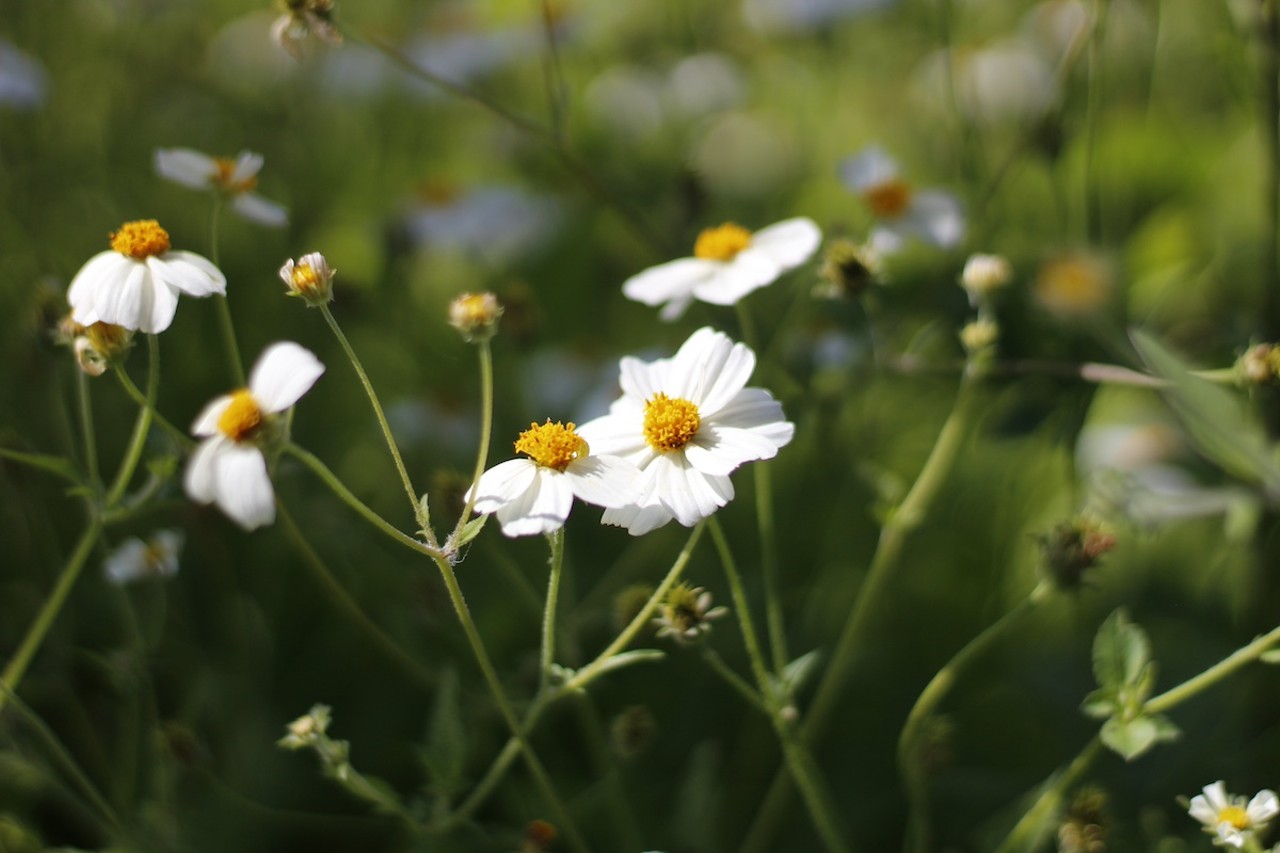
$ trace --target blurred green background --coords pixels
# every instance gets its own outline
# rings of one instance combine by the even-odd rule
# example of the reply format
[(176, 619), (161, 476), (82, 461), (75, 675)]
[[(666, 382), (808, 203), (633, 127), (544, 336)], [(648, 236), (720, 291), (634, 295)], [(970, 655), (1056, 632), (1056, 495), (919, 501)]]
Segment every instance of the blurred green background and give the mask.
[[(815, 753), (859, 850), (897, 849), (906, 815), (892, 750), (905, 715), (931, 674), (1036, 583), (1039, 535), (1083, 508), (1105, 506), (1121, 544), (1082, 590), (1056, 599), (1000, 644), (945, 705), (951, 729), (931, 783), (939, 850), (988, 851), (1018, 813), (1017, 800), (1075, 754), (1097, 728), (1078, 708), (1092, 684), (1089, 647), (1101, 618), (1121, 604), (1150, 632), (1164, 690), (1274, 626), (1280, 606), (1271, 517), (1238, 491), (1206, 513), (1169, 510), (1167, 490), (1134, 488), (1146, 464), (1161, 463), (1183, 497), (1221, 496), (1228, 479), (1198, 455), (1154, 393), (1096, 389), (1045, 367), (1093, 360), (1138, 365), (1124, 330), (1145, 327), (1199, 366), (1222, 367), (1280, 323), (1268, 316), (1267, 148), (1259, 111), (1265, 54), (1251, 2), (901, 0), (895, 3), (680, 0), (557, 3), (553, 65), (539, 3), (363, 0), (336, 9), (350, 37), (340, 49), (310, 42), (297, 62), (269, 40), (276, 8), (239, 0), (1, 0), (2, 74), (29, 76), (0, 106), (0, 440), (18, 450), (78, 457), (74, 360), (51, 340), (70, 278), (125, 220), (158, 218), (178, 247), (210, 255), (211, 199), (153, 174), (157, 146), (266, 156), (257, 191), (291, 209), (287, 228), (268, 230), (223, 212), (217, 251), (246, 362), (273, 340), (298, 340), (329, 368), (298, 408), (293, 435), (394, 524), (412, 521), (356, 377), (318, 315), (284, 296), (276, 271), (284, 259), (319, 249), (339, 271), (333, 307), (386, 403), (412, 475), (445, 525), (474, 459), (479, 406), (475, 357), (443, 319), (455, 294), (491, 288), (507, 306), (498, 338), (494, 462), (531, 420), (590, 418), (609, 402), (619, 355), (666, 356), (703, 323), (742, 335), (734, 312), (700, 304), (670, 326), (619, 293), (626, 276), (689, 251), (700, 228), (731, 220), (756, 228), (794, 215), (812, 216), (830, 237), (866, 238), (871, 217), (835, 172), (841, 159), (879, 142), (918, 186), (954, 192), (968, 209), (968, 238), (945, 252), (916, 243), (886, 261), (888, 281), (857, 301), (816, 301), (817, 262), (748, 298), (761, 360), (753, 381), (780, 397), (798, 435), (772, 464), (789, 643), (794, 652), (831, 649), (877, 544), (878, 512), (909, 488), (950, 408), (963, 355), (954, 335), (970, 311), (956, 279), (968, 251), (1002, 252), (1017, 272), (998, 304), (1001, 371), (983, 386), (983, 417), (891, 581), (833, 727)], [(282, 523), (246, 536), (213, 509), (188, 504), (176, 474), (152, 512), (106, 534), (107, 545), (166, 526), (187, 534), (177, 577), (121, 587), (106, 582), (97, 551), (18, 692), (128, 824), (122, 836), (105, 831), (29, 719), (10, 708), (0, 717), (0, 848), (18, 850), (513, 850), (545, 805), (518, 766), (467, 831), (418, 839), (319, 776), (313, 756), (276, 749), (284, 725), (320, 701), (334, 708), (333, 736), (351, 741), (353, 763), (426, 809), (475, 783), (507, 738), (432, 565), (374, 535), (297, 463), (283, 461), (274, 482), (281, 501), (347, 594), (405, 653), (392, 653), (344, 607)], [(780, 759), (772, 730), (688, 650), (670, 646), (667, 660), (612, 675), (544, 718), (533, 740), (595, 850), (737, 850)], [(1172, 714), (1185, 736), (1129, 765), (1107, 754), (1088, 779), (1108, 793), (1108, 850), (1208, 850), (1209, 842), (1174, 799), (1222, 777), (1238, 793), (1280, 784), (1275, 676), (1253, 669)], [(76, 539), (82, 509), (54, 478), (7, 461), (0, 464), (0, 655), (16, 648)], [(569, 522), (560, 662), (581, 665), (615, 635), (615, 601), (631, 584), (656, 584), (685, 539), (675, 524), (636, 541), (580, 505)], [(510, 693), (520, 703), (535, 692), (545, 543), (504, 540), (493, 525), (459, 565), (460, 582)], [(230, 383), (211, 303), (186, 299), (164, 335), (159, 410), (181, 427)], [(545, 129), (553, 124), (561, 78), (564, 148), (413, 78), (357, 37), (385, 42)], [(136, 410), (109, 375), (91, 382), (100, 453), (109, 472), (126, 444)], [(752, 476), (737, 474), (738, 498), (719, 514), (760, 605)], [(1096, 263), (1098, 296), (1054, 302), (1045, 265), (1068, 255)], [(1076, 452), (1083, 431), (1124, 475), (1123, 499), (1102, 503)], [(466, 726), (455, 755), (433, 755), (428, 731), (454, 684)], [(703, 543), (688, 577), (729, 601), (712, 548)], [(709, 641), (740, 673), (748, 671), (736, 626), (724, 619)], [(798, 804), (774, 850), (819, 849)], [(427, 768), (455, 760), (454, 789)], [(135, 351), (128, 369), (142, 383), (146, 354)], [(158, 432), (149, 457), (176, 453)], [(1166, 437), (1156, 454), (1141, 429)]]

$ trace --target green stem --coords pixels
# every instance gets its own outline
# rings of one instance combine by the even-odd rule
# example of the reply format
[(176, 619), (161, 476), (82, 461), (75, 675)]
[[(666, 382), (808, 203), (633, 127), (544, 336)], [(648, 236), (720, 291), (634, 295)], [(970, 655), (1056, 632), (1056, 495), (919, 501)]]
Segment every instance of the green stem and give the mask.
[[(246, 386), (246, 375), (238, 346), (234, 326), (227, 296), (215, 296), (220, 332), (235, 387), (241, 388)], [(210, 223), (210, 259), (214, 265), (220, 268), (219, 251), (219, 224), (222, 205), (221, 195), (215, 194)]]
[(193, 439), (158, 412), (153, 405), (149, 406), (147, 397), (136, 385), (124, 370), (117, 368), (111, 371), (116, 375), (127, 395), (138, 405), (144, 407), (150, 407), (152, 421), (163, 429), (180, 445), (185, 449), (193, 448), (195, 444)]
[[(921, 523), (949, 471), (968, 432), (976, 395), (972, 377), (967, 373), (962, 378), (953, 410), (944, 424), (932, 450), (914, 484), (902, 502), (886, 521), (865, 579), (838, 639), (801, 729), (802, 742), (812, 744), (823, 731), (840, 697), (872, 616), (879, 611), (881, 598), (910, 532)], [(769, 850), (778, 823), (785, 816), (790, 792), (787, 773), (778, 772), (750, 830), (745, 835), (744, 851)]]
[(4, 706), (7, 695), (16, 691), (31, 661), (60, 612), (92, 549), (102, 531), (100, 519), (92, 517), (63, 569), (53, 590), (38, 614), (36, 620), (28, 630), (19, 647), (0, 676), (0, 685), (4, 688), (0, 694), (0, 711)]
[(782, 717), (781, 698), (770, 681), (750, 614), (749, 605), (731, 550), (716, 517), (711, 516), (709, 526), (729, 584), (737, 616), (759, 692), (764, 698), (764, 707), (781, 743), (786, 764), (800, 791), (816, 829), (826, 849), (833, 851), (847, 851), (851, 849), (845, 842), (834, 818), (829, 796), (822, 785), (814, 762), (796, 736), (794, 728)]
[[(526, 713), (521, 735), (531, 731), (545, 709), (560, 698), (583, 689), (597, 677), (607, 671), (609, 662), (627, 647), (639, 632), (649, 624), (653, 613), (670, 588), (681, 576), (706, 523), (700, 523), (692, 529), (689, 538), (664, 579), (654, 591), (646, 604), (616, 639), (589, 664), (581, 668), (562, 685), (555, 689), (540, 693)], [(483, 804), (520, 752), (520, 740), (513, 735), (466, 801), (454, 813), (454, 820), (466, 819)]]
[(337, 339), (354, 369), (369, 399), (388, 448), (413, 511), (416, 522), (430, 545), (434, 548), (436, 544), (433, 532), (431, 528), (428, 511), (424, 508), (412, 483), (377, 395), (357, 355), (334, 317), (327, 304), (321, 304), (319, 308), (326, 322)]
[(481, 415), (481, 434), (474, 471), (464, 508), (448, 541), (455, 542), (463, 527), (471, 517), (477, 498), (478, 483), (484, 471), (487, 461), (488, 451), (492, 436), (493, 400), (494, 387), (492, 355), (489, 340), (481, 340), (476, 343), (480, 368), (482, 410)]
[[(148, 372), (147, 389), (144, 402), (140, 407), (138, 416), (132, 436), (117, 476), (104, 501), (104, 507), (109, 510), (120, 501), (132, 478), (142, 454), (150, 429), (158, 385), (159, 367), (159, 354), (157, 336), (148, 333)], [(123, 368), (117, 368), (118, 373)]]
[(1043, 580), (1021, 602), (984, 630), (957, 652), (948, 663), (937, 672), (919, 696), (908, 715), (898, 742), (898, 760), (899, 770), (908, 794), (910, 817), (909, 824), (912, 842), (910, 848), (920, 853), (928, 853), (932, 850), (927, 809), (927, 781), (918, 757), (912, 755), (912, 749), (916, 746), (921, 727), (970, 664), (988, 649), (1007, 629), (1049, 596), (1053, 589), (1049, 582)]
[(81, 432), (85, 458), (85, 463), (89, 478), (95, 489), (99, 488), (101, 481), (96, 443), (95, 429), (93, 419), (91, 395), (86, 374), (82, 370), (77, 370), (77, 398), (80, 418)]
[(547, 535), (550, 548), (550, 567), (547, 594), (542, 626), (542, 641), (540, 659), (540, 682), (539, 693), (546, 691), (549, 685), (554, 657), (556, 614), (564, 551), (564, 529), (562, 527)]
[(394, 661), (400, 669), (422, 688), (429, 690), (436, 688), (436, 679), (402, 648), (371, 619), (338, 581), (312, 546), (281, 499), (277, 495), (277, 506), (278, 514), (287, 534), (303, 557), (304, 564), (308, 567), (325, 594), (341, 613), (369, 637), (378, 649), (390, 660)]
[(1170, 709), (1229, 676), (1245, 666), (1259, 659), (1262, 655), (1280, 642), (1280, 626), (1259, 637), (1210, 668), (1175, 687), (1147, 701), (1143, 707), (1143, 714), (1158, 714)]
[(518, 741), (526, 763), (537, 785), (552, 811), (555, 820), (571, 848), (582, 853), (588, 850), (575, 824), (525, 734), (525, 729), (518, 719), (505, 693), (472, 617), (450, 562), (445, 556), (437, 553), (432, 555), (444, 581), (457, 617), (494, 700), (512, 736)]
[(1102, 751), (1102, 744), (1099, 736), (1094, 736), (1067, 768), (1048, 785), (1028, 811), (1024, 814), (997, 849), (995, 853), (1012, 853), (1028, 850), (1051, 815), (1059, 810), (1068, 790), (1075, 785)]
[(340, 499), (382, 532), (395, 541), (420, 553), (434, 557), (439, 555), (439, 551), (433, 546), (408, 536), (379, 515), (353, 495), (336, 475), (315, 456), (298, 445), (291, 443), (284, 448), (284, 452), (297, 458), (310, 468)]
[(752, 707), (768, 717), (769, 711), (758, 693), (741, 677), (728, 666), (714, 649), (704, 646), (701, 650), (703, 659), (711, 668), (720, 677)]

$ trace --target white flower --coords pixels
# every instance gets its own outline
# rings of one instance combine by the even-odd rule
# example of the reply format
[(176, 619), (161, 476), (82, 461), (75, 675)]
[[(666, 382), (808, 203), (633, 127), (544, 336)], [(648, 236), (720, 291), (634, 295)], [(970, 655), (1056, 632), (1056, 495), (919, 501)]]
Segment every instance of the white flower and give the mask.
[(111, 250), (97, 254), (84, 265), (72, 280), (67, 293), (74, 321), (85, 326), (103, 322), (153, 334), (164, 331), (172, 322), (180, 292), (192, 296), (225, 295), (226, 280), (222, 272), (204, 257), (185, 251), (170, 250), (169, 234), (154, 220), (127, 222), (110, 236)]
[(229, 198), (233, 209), (247, 220), (270, 227), (281, 227), (288, 222), (288, 214), (285, 208), (252, 192), (257, 187), (257, 175), (265, 161), (262, 155), (244, 150), (233, 160), (229, 158), (216, 158), (188, 148), (160, 149), (155, 150), (154, 167), (159, 175), (189, 188), (216, 191)]
[(839, 170), (842, 181), (863, 198), (878, 222), (870, 237), (871, 246), (884, 254), (898, 250), (908, 237), (916, 237), (931, 245), (946, 249), (956, 245), (964, 238), (965, 224), (962, 207), (958, 199), (950, 194), (936, 190), (916, 190), (902, 177), (895, 161), (879, 146), (870, 146), (842, 161)]
[(635, 536), (664, 525), (673, 518), (689, 527), (731, 501), (735, 491), (728, 475), (745, 462), (771, 458), (794, 437), (794, 424), (785, 421), (781, 406), (765, 389), (744, 387), (755, 365), (755, 355), (747, 346), (731, 341), (726, 335), (705, 327), (692, 334), (673, 357), (648, 363), (626, 356), (620, 362), (622, 397), (612, 404), (608, 414), (583, 425), (579, 432), (598, 453), (617, 455), (635, 464), (642, 472), (637, 484), (639, 498), (627, 507), (606, 509), (602, 521), (627, 528)]
[(718, 305), (732, 305), (751, 292), (773, 282), (784, 272), (802, 264), (810, 258), (821, 242), (821, 231), (811, 219), (801, 217), (782, 221), (754, 233), (734, 223), (728, 223), (702, 231), (695, 242), (694, 256), (671, 261), (648, 269), (628, 279), (623, 285), (623, 293), (629, 298), (652, 306), (662, 304), (661, 319), (677, 319), (694, 299)]
[(1189, 805), (1189, 814), (1204, 825), (1205, 830), (1215, 835), (1215, 845), (1243, 848), (1256, 832), (1265, 828), (1270, 820), (1280, 814), (1280, 801), (1275, 792), (1265, 788), (1246, 803), (1244, 796), (1227, 795), (1223, 781), (1218, 781), (1203, 788), (1203, 793), (1192, 798)]
[(8, 42), (0, 39), (0, 106), (12, 107), (22, 109), (32, 109), (41, 106), (47, 97), (47, 74), (38, 61)]
[(178, 567), (178, 558), (184, 539), (183, 533), (175, 530), (162, 530), (155, 532), (146, 542), (134, 536), (124, 542), (108, 556), (103, 565), (104, 571), (108, 579), (118, 585), (151, 577), (168, 577), (176, 574)]
[(273, 521), (275, 516), (274, 495), (260, 441), (266, 438), (273, 415), (288, 409), (309, 389), (325, 370), (313, 353), (295, 343), (281, 342), (272, 345), (261, 355), (250, 376), (248, 388), (214, 399), (198, 416), (192, 426), (193, 434), (205, 439), (194, 452), (186, 471), (185, 485), (188, 496), (200, 503), (214, 503), (243, 528), (250, 530)]
[(988, 297), (992, 293), (1008, 284), (1012, 277), (1012, 267), (1007, 259), (999, 255), (983, 254), (973, 254), (967, 259), (959, 280), (961, 285), (968, 294), (971, 306), (975, 306)]
[(636, 500), (635, 482), (640, 473), (631, 463), (612, 456), (591, 455), (587, 442), (574, 432), (575, 424), (552, 423), (549, 419), (544, 425), (532, 424), (515, 443), (515, 450), (530, 457), (503, 462), (484, 472), (476, 487), (475, 511), (484, 514), (496, 513), (504, 534), (510, 537), (549, 533), (562, 527), (569, 514), (573, 498), (605, 507), (622, 507)]

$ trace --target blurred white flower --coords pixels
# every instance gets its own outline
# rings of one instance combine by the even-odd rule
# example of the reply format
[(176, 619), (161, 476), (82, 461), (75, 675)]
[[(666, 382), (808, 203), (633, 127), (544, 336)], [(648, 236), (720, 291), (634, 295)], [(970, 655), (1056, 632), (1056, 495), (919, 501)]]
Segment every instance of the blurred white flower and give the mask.
[(785, 421), (781, 405), (765, 389), (745, 387), (755, 364), (755, 354), (745, 345), (731, 341), (726, 335), (705, 327), (692, 334), (673, 357), (646, 363), (628, 356), (620, 360), (622, 396), (612, 404), (608, 414), (584, 424), (578, 432), (597, 453), (620, 456), (642, 470), (636, 485), (639, 496), (633, 505), (604, 511), (603, 523), (626, 527), (632, 535), (641, 535), (674, 520), (689, 527), (712, 514), (735, 496), (729, 474), (746, 462), (773, 458), (793, 438), (794, 424)]
[(324, 367), (312, 353), (296, 343), (280, 342), (267, 347), (250, 374), (248, 388), (216, 398), (198, 415), (191, 428), (194, 435), (204, 438), (191, 457), (185, 476), (186, 494), (199, 503), (213, 503), (247, 531), (271, 523), (275, 517), (275, 501), (262, 444), (270, 437), (271, 417), (293, 406), (324, 372)]
[(208, 260), (191, 252), (171, 250), (168, 233), (154, 220), (127, 222), (110, 235), (111, 249), (94, 256), (76, 274), (68, 288), (68, 300), (73, 310), (73, 320), (85, 326), (104, 322), (152, 334), (164, 331), (171, 323), (176, 310), (179, 293), (200, 297), (216, 294), (225, 295), (226, 280), (222, 272)]
[(1189, 814), (1204, 825), (1204, 829), (1215, 836), (1214, 844), (1243, 849), (1250, 841), (1256, 845), (1255, 834), (1266, 827), (1270, 820), (1280, 814), (1280, 801), (1275, 792), (1265, 788), (1249, 800), (1242, 796), (1229, 795), (1222, 780), (1203, 787), (1203, 793), (1192, 798), (1189, 805)]
[(917, 86), (936, 104), (949, 106), (953, 91), (957, 109), (974, 121), (991, 124), (1008, 121), (1033, 122), (1048, 112), (1058, 99), (1059, 92), (1053, 66), (1030, 41), (1014, 38), (996, 42), (982, 49), (935, 52), (924, 60), (916, 74)]
[(125, 541), (108, 556), (103, 565), (106, 577), (114, 583), (121, 584), (153, 577), (170, 577), (178, 571), (179, 564), (178, 559), (184, 540), (183, 532), (174, 530), (158, 530), (145, 541), (136, 537), (131, 537)]
[(23, 109), (33, 109), (42, 105), (47, 97), (47, 76), (44, 69), (38, 61), (7, 41), (0, 39), (0, 105)]
[(412, 242), (437, 250), (461, 253), (493, 266), (499, 266), (545, 242), (559, 226), (563, 218), (562, 204), (550, 196), (536, 195), (515, 187), (484, 185), (465, 189), (446, 184), (434, 184), (423, 190), (421, 200), (405, 215), (404, 226)]
[(717, 305), (732, 305), (751, 292), (775, 281), (781, 274), (806, 262), (813, 254), (821, 241), (821, 231), (811, 219), (800, 217), (782, 221), (754, 233), (732, 222), (703, 230), (695, 242), (693, 257), (677, 259), (648, 269), (626, 280), (622, 287), (624, 296), (651, 306), (661, 305), (660, 318), (670, 321), (678, 318), (695, 299)]
[(618, 508), (634, 502), (638, 497), (635, 487), (639, 472), (633, 464), (614, 456), (592, 454), (586, 441), (574, 432), (575, 424), (552, 423), (549, 419), (544, 425), (533, 423), (515, 441), (515, 450), (529, 457), (505, 461), (484, 472), (476, 486), (475, 511), (482, 514), (496, 514), (504, 535), (511, 537), (550, 533), (565, 525), (574, 498), (599, 506)]
[(232, 208), (245, 219), (271, 227), (281, 227), (288, 222), (288, 214), (285, 208), (256, 194), (257, 176), (264, 162), (262, 155), (244, 150), (234, 159), (213, 157), (188, 148), (160, 149), (155, 150), (154, 167), (159, 175), (189, 188), (214, 191), (230, 199)]
[(960, 243), (965, 233), (965, 221), (961, 203), (954, 195), (938, 190), (916, 190), (901, 174), (896, 162), (880, 147), (873, 145), (842, 161), (838, 171), (846, 186), (861, 196), (877, 221), (868, 241), (876, 251), (887, 254), (898, 250), (908, 238), (915, 237), (938, 248), (951, 248)]
[(841, 19), (886, 8), (894, 4), (895, 0), (745, 0), (744, 13), (747, 23), (755, 30), (765, 33), (796, 33), (809, 32), (831, 24)]

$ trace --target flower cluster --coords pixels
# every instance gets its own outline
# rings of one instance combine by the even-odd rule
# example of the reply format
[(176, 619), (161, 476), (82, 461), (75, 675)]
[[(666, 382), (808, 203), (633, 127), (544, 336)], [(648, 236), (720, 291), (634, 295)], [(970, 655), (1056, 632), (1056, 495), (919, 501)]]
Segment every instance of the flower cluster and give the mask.
[(1204, 787), (1201, 794), (1190, 799), (1189, 812), (1191, 816), (1202, 823), (1206, 832), (1212, 834), (1216, 845), (1241, 849), (1247, 846), (1257, 850), (1256, 836), (1267, 828), (1271, 820), (1280, 815), (1280, 799), (1274, 791), (1267, 789), (1262, 790), (1251, 799), (1227, 793), (1224, 782), (1220, 780)]

